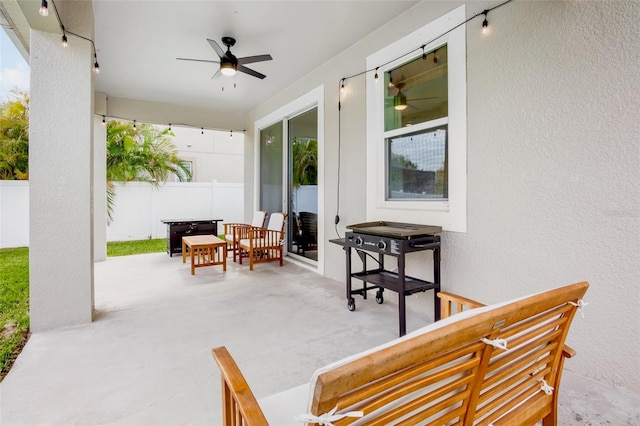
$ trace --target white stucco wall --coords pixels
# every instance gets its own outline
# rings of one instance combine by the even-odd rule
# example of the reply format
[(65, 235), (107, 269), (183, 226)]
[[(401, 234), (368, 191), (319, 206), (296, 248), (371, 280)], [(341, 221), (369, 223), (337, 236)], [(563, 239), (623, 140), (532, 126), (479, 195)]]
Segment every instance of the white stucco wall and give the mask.
[(30, 281), (30, 330), (36, 332), (45, 329), (91, 322), (93, 306), (93, 128), (93, 100), (92, 49), (90, 43), (76, 43), (61, 51), (59, 35), (32, 30), (31, 35), (31, 71), (29, 149), (29, 201), (30, 241), (29, 265)]
[(172, 126), (173, 137), (172, 141), (178, 150), (180, 158), (186, 161), (191, 161), (193, 165), (193, 182), (209, 182), (214, 181), (230, 183), (242, 183), (244, 179), (244, 133), (235, 131), (232, 138), (229, 131), (217, 131), (190, 127)]
[[(443, 232), (442, 288), (489, 303), (582, 280), (591, 281), (584, 318), (577, 317), (567, 342), (579, 352), (565, 367), (583, 376), (640, 392), (640, 380), (635, 359), (640, 351), (640, 317), (637, 307), (640, 297), (640, 135), (637, 121), (640, 114), (640, 48), (640, 2), (513, 2), (489, 14), (491, 33), (487, 38), (480, 34), (481, 18), (467, 24), (467, 98), (468, 102), (467, 155), (467, 233)], [(252, 111), (246, 129), (253, 129), (252, 123), (321, 84), (325, 84), (325, 207), (318, 218), (332, 231), (336, 205), (338, 134), (337, 102), (339, 79), (364, 70), (366, 57), (462, 3), (424, 1)], [(345, 225), (365, 220), (366, 128), (364, 78), (349, 79), (342, 109), (342, 173), (339, 232), (343, 234)], [(325, 254), (325, 275), (344, 281), (344, 255), (342, 249), (326, 242), (319, 247)], [(253, 135), (246, 134), (245, 182), (253, 182)], [(497, 2), (467, 2), (468, 18)], [(244, 216), (250, 216), (254, 195), (247, 184)], [(409, 258), (408, 272), (421, 276), (420, 259)]]

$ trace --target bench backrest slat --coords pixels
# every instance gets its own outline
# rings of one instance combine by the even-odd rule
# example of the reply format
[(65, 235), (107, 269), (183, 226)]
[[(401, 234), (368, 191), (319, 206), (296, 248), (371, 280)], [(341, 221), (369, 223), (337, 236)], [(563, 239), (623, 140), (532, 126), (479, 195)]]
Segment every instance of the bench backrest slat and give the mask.
[[(440, 327), (361, 357), (317, 375), (310, 412), (319, 415), (328, 412), (337, 406), (339, 411), (363, 410), (366, 416), (361, 419), (348, 417), (336, 422), (335, 426), (351, 424), (462, 424), (467, 425), (504, 423), (515, 409), (526, 417), (518, 416), (516, 424), (534, 423), (551, 411), (551, 397), (542, 390), (542, 378), (550, 387), (555, 385), (563, 347), (576, 307), (567, 303), (580, 300), (588, 288), (588, 283), (578, 283), (492, 307), (474, 309), (459, 320), (453, 320)], [(479, 342), (481, 338), (506, 339), (509, 350), (505, 351)]]

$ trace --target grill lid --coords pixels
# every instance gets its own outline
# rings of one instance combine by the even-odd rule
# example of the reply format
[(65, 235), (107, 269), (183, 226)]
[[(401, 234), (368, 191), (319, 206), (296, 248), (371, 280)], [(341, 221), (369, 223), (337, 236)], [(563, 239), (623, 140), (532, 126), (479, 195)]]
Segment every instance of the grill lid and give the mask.
[(441, 232), (442, 228), (439, 226), (435, 226), (419, 224), (379, 221), (367, 222), (358, 224), (348, 225), (346, 228), (353, 230), (355, 232), (379, 236), (383, 236), (393, 238), (409, 238), (419, 236), (436, 234)]

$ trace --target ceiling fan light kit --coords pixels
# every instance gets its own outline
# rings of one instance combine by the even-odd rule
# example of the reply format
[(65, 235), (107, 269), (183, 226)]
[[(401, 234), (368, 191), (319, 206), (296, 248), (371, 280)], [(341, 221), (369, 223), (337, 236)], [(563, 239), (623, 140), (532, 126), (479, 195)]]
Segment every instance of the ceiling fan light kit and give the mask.
[(394, 109), (400, 111), (401, 111), (407, 108), (407, 101), (406, 96), (402, 93), (400, 89), (399, 89), (397, 94), (394, 97)]
[(242, 72), (260, 79), (263, 79), (267, 76), (245, 66), (245, 64), (267, 61), (274, 59), (268, 54), (260, 55), (238, 58), (230, 52), (231, 47), (235, 45), (236, 41), (233, 37), (222, 37), (222, 42), (227, 48), (226, 53), (215, 40), (206, 39), (219, 57), (219, 61), (198, 59), (182, 58), (175, 58), (179, 60), (193, 61), (200, 62), (217, 63), (221, 64), (218, 70), (211, 78), (215, 78), (219, 73), (225, 76), (233, 76), (238, 72)]

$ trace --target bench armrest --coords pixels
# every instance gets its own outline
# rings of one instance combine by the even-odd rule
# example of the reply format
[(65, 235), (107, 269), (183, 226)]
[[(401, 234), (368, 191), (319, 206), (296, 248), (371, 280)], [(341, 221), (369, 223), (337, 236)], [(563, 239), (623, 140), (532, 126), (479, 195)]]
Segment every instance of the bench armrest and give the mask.
[(213, 356), (217, 363), (221, 372), (222, 390), (222, 398), (223, 426), (235, 426), (239, 425), (252, 426), (268, 426), (268, 423), (250, 388), (241, 372), (239, 368), (225, 347), (219, 347), (212, 350)]
[[(443, 319), (448, 317), (455, 313), (459, 313), (465, 310), (486, 306), (479, 302), (455, 294), (444, 292), (440, 292), (436, 295), (441, 299), (441, 318)], [(453, 309), (454, 305), (456, 307), (455, 312)]]

